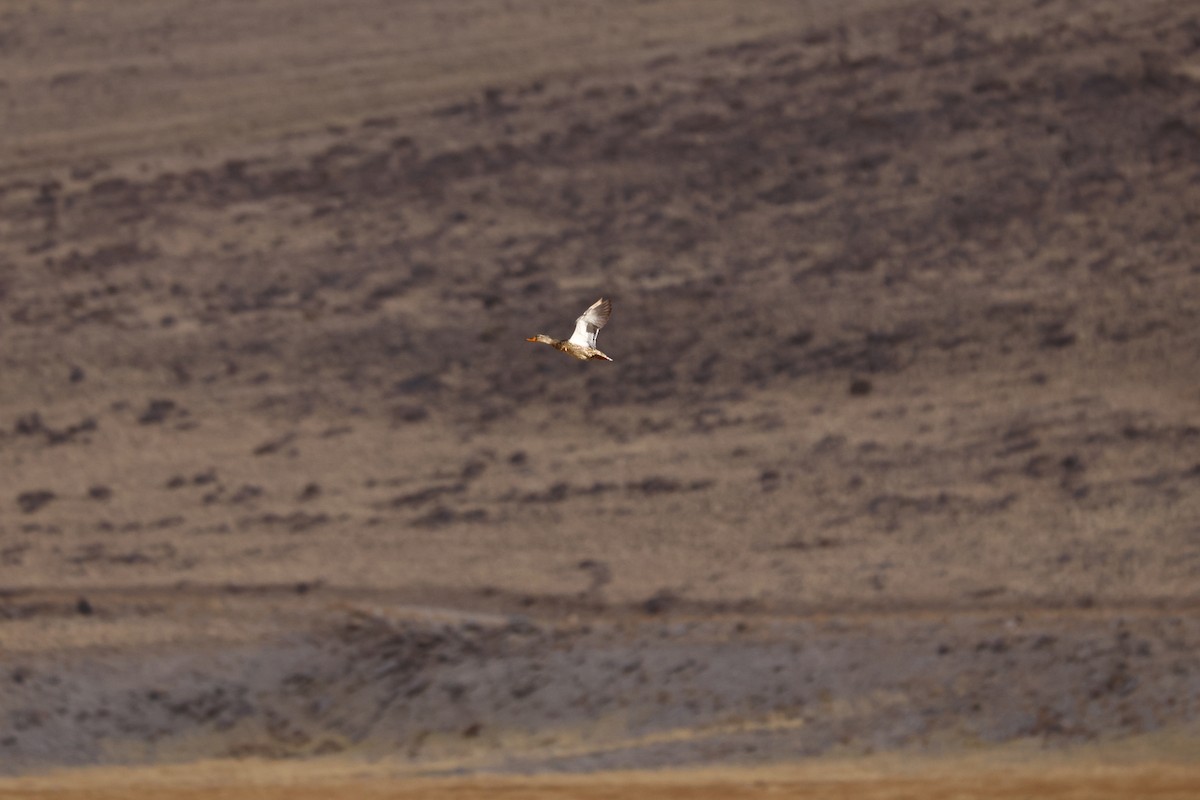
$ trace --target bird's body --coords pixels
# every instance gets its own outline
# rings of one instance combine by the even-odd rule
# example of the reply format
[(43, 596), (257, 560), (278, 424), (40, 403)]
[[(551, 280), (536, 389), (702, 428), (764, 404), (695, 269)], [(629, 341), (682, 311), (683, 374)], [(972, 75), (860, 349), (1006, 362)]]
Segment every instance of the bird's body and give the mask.
[(594, 303), (577, 319), (574, 332), (568, 340), (557, 340), (544, 334), (540, 334), (527, 338), (527, 341), (545, 343), (579, 360), (603, 360), (612, 362), (611, 358), (596, 348), (596, 340), (598, 332), (607, 322), (612, 312), (612, 305), (609, 300), (602, 298)]

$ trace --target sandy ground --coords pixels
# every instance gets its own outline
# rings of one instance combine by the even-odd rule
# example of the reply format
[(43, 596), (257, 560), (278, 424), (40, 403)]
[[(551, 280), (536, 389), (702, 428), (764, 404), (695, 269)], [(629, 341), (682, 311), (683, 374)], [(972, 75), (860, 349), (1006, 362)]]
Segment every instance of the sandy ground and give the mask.
[[(1200, 781), (1200, 768), (1178, 757), (1170, 760), (1145, 759), (1145, 752), (1131, 754), (1147, 742), (1124, 743), (1121, 748), (1099, 747), (1052, 758), (1021, 746), (951, 757), (892, 756), (845, 759), (831, 758), (811, 764), (752, 769), (736, 768), (597, 773), (582, 775), (499, 776), (408, 778), (394, 765), (351, 763), (339, 760), (288, 765), (250, 761), (216, 766), (203, 763), (181, 768), (94, 769), (71, 775), (0, 781), (0, 796), (16, 798), (120, 798), (133, 796), (246, 798), (250, 800), (291, 797), (446, 798), (520, 797), (537, 799), (650, 797), (697, 798), (784, 796), (804, 798), (865, 798), (869, 800), (935, 799), (992, 800), (1040, 797), (1104, 799), (1151, 797), (1169, 800), (1195, 797)], [(1152, 749), (1163, 751), (1163, 742), (1155, 742)]]
[[(836, 754), (955, 752), (1022, 741), (1053, 752), (1164, 732), (1187, 751), (1200, 711), (1200, 333), (1200, 17), (1179, 2), (726, 2), (388, 2), (145, 0), (119, 3), (7, 4), (0, 15), (0, 569), (0, 773), (16, 776), (196, 763), (216, 776), (233, 764), (398, 758), (415, 772), (600, 773), (697, 765), (815, 764)], [(1084, 764), (1053, 775), (1053, 757), (1009, 794), (987, 763), (964, 762), (943, 785), (945, 796), (1026, 796), (1043, 779), (1048, 797), (1110, 785)], [(567, 334), (573, 317), (601, 294), (617, 309), (600, 342), (614, 364), (575, 363), (523, 337)], [(1164, 753), (1149, 748), (1113, 782), (1153, 780)], [(854, 787), (855, 796), (907, 796), (891, 777)], [(1162, 773), (1164, 797), (1196, 785), (1186, 770)], [(685, 797), (710, 778), (683, 771), (671, 790)], [(404, 797), (387, 781), (362, 791)], [(471, 782), (435, 790), (471, 797)], [(788, 792), (809, 778), (779, 777)]]

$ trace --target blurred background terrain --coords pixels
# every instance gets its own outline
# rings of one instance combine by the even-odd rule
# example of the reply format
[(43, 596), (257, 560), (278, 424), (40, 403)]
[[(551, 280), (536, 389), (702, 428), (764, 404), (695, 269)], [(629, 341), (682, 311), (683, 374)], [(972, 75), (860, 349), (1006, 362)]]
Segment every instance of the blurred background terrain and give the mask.
[[(0, 758), (0, 773), (247, 756), (396, 758), (412, 769), (561, 770), (780, 762), (839, 752), (936, 751), (1032, 739), (1050, 748), (1129, 736), (1167, 735), (1171, 750), (1195, 748), (1200, 685), (1200, 10), (1178, 2), (601, 1), (134, 1), (8, 4), (0, 13)], [(576, 315), (602, 295), (616, 308), (599, 344), (615, 363), (577, 363), (522, 339), (539, 332), (565, 337)]]

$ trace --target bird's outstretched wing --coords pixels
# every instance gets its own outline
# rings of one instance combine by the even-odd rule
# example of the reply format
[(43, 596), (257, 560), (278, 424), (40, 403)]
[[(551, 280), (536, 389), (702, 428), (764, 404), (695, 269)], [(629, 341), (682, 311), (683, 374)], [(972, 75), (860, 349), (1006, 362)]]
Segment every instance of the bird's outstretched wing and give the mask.
[(608, 299), (602, 298), (591, 305), (576, 321), (575, 329), (568, 342), (585, 347), (595, 348), (598, 331), (606, 324), (612, 312), (612, 304)]

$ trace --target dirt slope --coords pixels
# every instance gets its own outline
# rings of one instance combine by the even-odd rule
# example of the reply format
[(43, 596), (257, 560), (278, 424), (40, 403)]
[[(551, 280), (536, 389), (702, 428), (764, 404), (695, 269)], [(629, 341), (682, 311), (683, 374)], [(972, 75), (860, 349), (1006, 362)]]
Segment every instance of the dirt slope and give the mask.
[[(232, 755), (408, 748), (419, 761), (423, 734), (452, 731), (467, 759), (491, 748), (539, 766), (559, 763), (554, 747), (512, 750), (484, 730), (545, 727), (558, 703), (518, 703), (531, 673), (578, 684), (578, 736), (603, 755), (561, 762), (567, 769), (748, 758), (731, 720), (751, 731), (759, 758), (917, 744), (925, 734), (1071, 741), (1191, 724), (1200, 713), (1194, 618), (1200, 599), (1200, 398), (1196, 386), (1200, 290), (1200, 16), (1169, 2), (603, 3), (379, 2), (146, 3), (7, 9), (0, 23), (0, 475), (0, 666), (0, 751), (5, 769)], [(416, 725), (399, 698), (372, 718), (368, 677), (314, 693), (363, 692), (361, 715), (337, 722), (299, 702), (281, 664), (301, 651), (329, 681), (355, 660), (338, 643), (362, 613), (424, 620), (401, 637), (518, 628), (468, 653), (468, 684), (509, 699), (443, 707)], [(767, 631), (760, 667), (782, 665), (778, 689), (743, 692), (726, 673), (697, 679), (651, 668), (634, 695), (612, 695), (617, 665), (674, 654), (700, 662), (742, 652), (738, 629)], [(601, 294), (617, 309), (600, 342), (614, 364), (576, 364), (523, 337), (566, 334), (575, 315)], [(721, 746), (621, 747), (645, 734), (716, 727)], [(778, 719), (815, 724), (841, 703), (851, 708), (837, 730), (776, 732)], [(811, 660), (772, 660), (828, 623)], [(70, 730), (123, 741), (109, 752), (68, 744)], [(439, 662), (416, 661), (404, 680), (444, 681)], [(645, 730), (621, 715), (625, 703), (655, 709)], [(830, 666), (869, 676), (825, 686)], [(526, 624), (549, 638), (522, 652)], [(681, 712), (678, 685), (705, 697)], [(582, 665), (556, 662), (558, 648), (581, 652)], [(609, 715), (621, 721), (592, 730), (582, 720)]]

